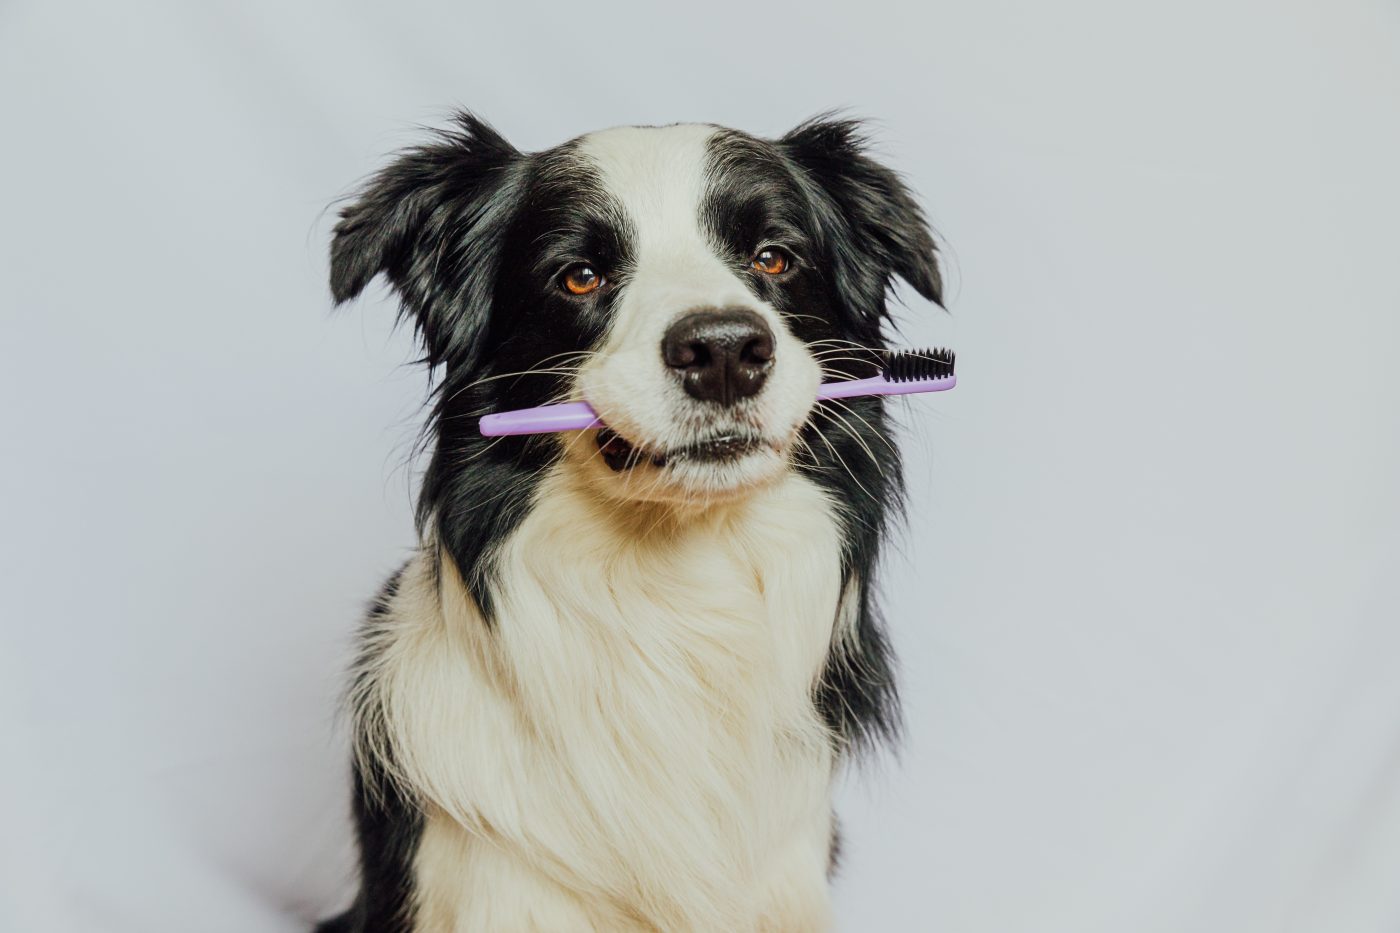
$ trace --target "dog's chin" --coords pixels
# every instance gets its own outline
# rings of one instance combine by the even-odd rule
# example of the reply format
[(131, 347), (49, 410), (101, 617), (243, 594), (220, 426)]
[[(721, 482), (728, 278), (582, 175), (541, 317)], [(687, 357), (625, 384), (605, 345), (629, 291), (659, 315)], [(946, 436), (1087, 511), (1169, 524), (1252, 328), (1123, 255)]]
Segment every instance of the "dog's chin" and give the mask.
[(742, 497), (780, 477), (788, 469), (790, 440), (746, 429), (712, 430), (665, 444), (634, 441), (612, 427), (602, 427), (580, 438), (579, 453), (590, 479), (611, 498), (643, 502), (702, 505)]

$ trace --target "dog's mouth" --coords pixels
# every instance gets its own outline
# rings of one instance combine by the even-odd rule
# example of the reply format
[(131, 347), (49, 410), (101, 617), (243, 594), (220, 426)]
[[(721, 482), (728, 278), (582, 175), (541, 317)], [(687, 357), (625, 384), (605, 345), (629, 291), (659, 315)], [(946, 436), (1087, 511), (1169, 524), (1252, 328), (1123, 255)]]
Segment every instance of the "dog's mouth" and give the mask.
[(595, 439), (602, 458), (613, 472), (630, 470), (645, 462), (659, 469), (678, 462), (704, 462), (719, 463), (735, 460), (763, 446), (762, 439), (753, 435), (725, 434), (708, 437), (696, 442), (660, 451), (649, 450), (634, 444), (609, 427), (603, 427), (597, 430)]

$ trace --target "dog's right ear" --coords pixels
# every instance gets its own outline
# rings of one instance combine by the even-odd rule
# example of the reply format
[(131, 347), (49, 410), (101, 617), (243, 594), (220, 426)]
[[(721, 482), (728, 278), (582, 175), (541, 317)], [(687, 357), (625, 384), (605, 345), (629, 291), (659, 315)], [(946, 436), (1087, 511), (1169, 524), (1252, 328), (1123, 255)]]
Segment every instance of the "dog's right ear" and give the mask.
[(886, 315), (887, 293), (895, 276), (904, 279), (922, 296), (941, 305), (943, 288), (936, 246), (925, 218), (912, 193), (896, 173), (873, 158), (859, 121), (824, 114), (801, 124), (777, 141), (778, 146), (801, 168), (801, 179), (816, 186), (814, 201), (821, 213), (837, 288), (856, 319), (876, 328)]
[(406, 151), (370, 179), (351, 204), (341, 211), (331, 245), (330, 286), (337, 305), (356, 297), (376, 275), (383, 273), (400, 297), (402, 315), (411, 317), (424, 345), (428, 364), (473, 365), (478, 357), (504, 233), (514, 210), (516, 187), (524, 157), (490, 126), (467, 112), (456, 114), (452, 128), (438, 132), (434, 141)]

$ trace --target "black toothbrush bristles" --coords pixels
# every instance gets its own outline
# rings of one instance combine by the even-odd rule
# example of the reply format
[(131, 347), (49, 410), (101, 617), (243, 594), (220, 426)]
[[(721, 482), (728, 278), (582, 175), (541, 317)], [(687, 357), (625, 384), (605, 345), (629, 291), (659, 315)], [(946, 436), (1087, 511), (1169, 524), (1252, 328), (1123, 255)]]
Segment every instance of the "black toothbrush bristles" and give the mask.
[(894, 351), (885, 351), (885, 364), (882, 370), (882, 375), (891, 382), (904, 382), (942, 378), (954, 375), (955, 367), (955, 353), (949, 348), (933, 348), (926, 350)]

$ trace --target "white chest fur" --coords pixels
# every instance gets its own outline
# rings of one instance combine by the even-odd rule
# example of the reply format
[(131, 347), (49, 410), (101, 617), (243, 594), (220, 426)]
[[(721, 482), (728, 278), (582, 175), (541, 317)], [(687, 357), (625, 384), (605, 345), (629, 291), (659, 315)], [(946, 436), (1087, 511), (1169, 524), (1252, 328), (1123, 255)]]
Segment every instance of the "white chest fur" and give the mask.
[(546, 929), (807, 930), (824, 928), (832, 746), (810, 697), (829, 649), (839, 596), (840, 541), (829, 501), (809, 482), (793, 475), (747, 499), (677, 520), (654, 514), (623, 517), (561, 471), (543, 482), (532, 512), (497, 554), (497, 620), (488, 631), (448, 564), (433, 588), (427, 552), (409, 568), (375, 638), (379, 646), (359, 709), (371, 710), (367, 753), (383, 738), (392, 742), (401, 779), (418, 792), (430, 815), (414, 866), (420, 930)]

